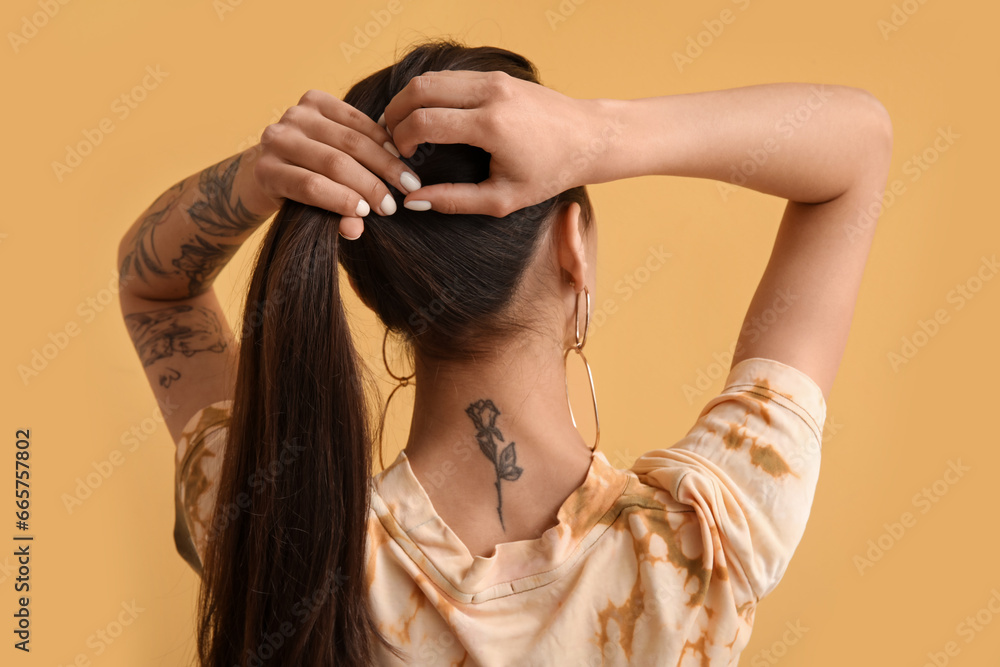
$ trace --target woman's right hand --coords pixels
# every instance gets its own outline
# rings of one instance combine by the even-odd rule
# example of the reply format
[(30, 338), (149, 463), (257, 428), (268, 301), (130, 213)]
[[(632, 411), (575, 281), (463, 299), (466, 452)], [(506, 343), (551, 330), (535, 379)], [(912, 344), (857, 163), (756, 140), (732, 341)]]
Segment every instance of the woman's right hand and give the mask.
[(298, 104), (288, 109), (277, 123), (267, 126), (262, 134), (253, 171), (254, 180), (260, 192), (278, 206), (285, 197), (342, 215), (339, 232), (347, 238), (356, 239), (363, 231), (363, 217), (373, 209), (384, 215), (390, 215), (396, 211), (395, 202), (382, 178), (404, 193), (419, 187), (419, 181), (399, 158), (386, 129), (352, 106), (330, 94), (319, 90), (308, 90)]
[(491, 154), (489, 179), (480, 183), (448, 183), (429, 185), (407, 195), (404, 205), (419, 207), (414, 201), (430, 202), (430, 208), (445, 213), (480, 213), (499, 217), (546, 200), (571, 187), (606, 180), (597, 174), (602, 150), (590, 151), (591, 141), (604, 135), (606, 150), (609, 133), (597, 112), (596, 100), (576, 100), (544, 86), (496, 71), (446, 71), (429, 71), (410, 80), (385, 109), (385, 123), (400, 154), (410, 158), (421, 143), (475, 145)]

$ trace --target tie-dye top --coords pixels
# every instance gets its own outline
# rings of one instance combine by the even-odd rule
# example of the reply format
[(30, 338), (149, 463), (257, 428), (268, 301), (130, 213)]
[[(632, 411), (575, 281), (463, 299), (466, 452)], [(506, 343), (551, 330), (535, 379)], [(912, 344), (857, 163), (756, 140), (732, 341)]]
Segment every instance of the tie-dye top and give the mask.
[[(670, 447), (645, 451), (628, 470), (612, 466), (602, 450), (595, 451), (584, 483), (570, 494), (558, 511), (558, 522), (538, 538), (498, 544), (490, 557), (474, 556), (439, 517), (403, 452), (373, 479), (367, 550), (370, 598), (383, 635), (411, 656), (405, 664), (387, 652), (380, 656), (383, 665), (522, 666), (677, 665), (735, 665), (751, 634), (757, 602), (776, 587), (803, 535), (818, 479), (826, 403), (818, 385), (804, 372), (774, 360), (751, 357), (733, 366), (720, 393), (709, 399), (686, 435)], [(231, 399), (211, 404), (193, 416), (184, 429), (177, 450), (175, 538), (178, 550), (197, 572), (217, 481)]]

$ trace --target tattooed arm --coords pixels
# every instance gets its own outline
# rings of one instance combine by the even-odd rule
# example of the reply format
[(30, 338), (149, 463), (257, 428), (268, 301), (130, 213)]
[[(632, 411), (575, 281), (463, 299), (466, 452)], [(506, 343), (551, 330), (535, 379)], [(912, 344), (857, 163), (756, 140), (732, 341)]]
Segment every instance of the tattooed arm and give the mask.
[(194, 413), (207, 405), (233, 396), (237, 353), (232, 333), (211, 283), (251, 233), (278, 208), (278, 203), (260, 193), (252, 176), (256, 147), (211, 166), (169, 188), (145, 211), (126, 233), (119, 246), (118, 262), (121, 287), (119, 297), (125, 324), (173, 438), (177, 442), (183, 427)]
[(278, 203), (263, 194), (254, 182), (253, 166), (260, 149), (256, 146), (178, 182), (161, 195), (139, 218), (125, 234), (119, 246), (119, 276), (123, 289), (148, 300), (171, 300), (194, 297), (206, 291), (223, 267), (258, 226), (278, 209)]
[(288, 198), (340, 214), (339, 231), (348, 238), (356, 238), (363, 230), (362, 217), (376, 207), (384, 216), (395, 212), (395, 203), (383, 179), (404, 193), (419, 187), (419, 181), (399, 158), (385, 128), (352, 106), (322, 91), (310, 89), (278, 122), (265, 128), (259, 144), (181, 181), (161, 195), (128, 230), (119, 246), (120, 301), (126, 325), (175, 441), (191, 416), (204, 406), (233, 396), (236, 356), (232, 335), (211, 283), (245, 240)]

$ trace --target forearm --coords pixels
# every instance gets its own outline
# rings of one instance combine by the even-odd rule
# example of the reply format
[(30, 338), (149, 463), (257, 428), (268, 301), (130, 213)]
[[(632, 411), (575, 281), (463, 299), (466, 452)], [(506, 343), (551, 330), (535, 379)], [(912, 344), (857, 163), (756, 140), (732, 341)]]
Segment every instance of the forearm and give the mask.
[(258, 191), (253, 179), (253, 167), (258, 151), (256, 146), (228, 158), (180, 181), (159, 196), (126, 232), (119, 245), (118, 259), (121, 288), (146, 299), (165, 300), (189, 298), (207, 290), (221, 270), (255, 229), (277, 210), (277, 204)]
[(848, 191), (872, 159), (881, 159), (887, 115), (879, 101), (866, 91), (854, 87), (800, 83), (773, 83), (729, 89), (632, 100), (593, 100), (598, 125), (613, 129), (602, 134), (610, 137), (607, 150), (592, 165), (589, 182), (602, 182), (643, 175), (666, 175), (709, 178), (804, 203), (826, 202)]

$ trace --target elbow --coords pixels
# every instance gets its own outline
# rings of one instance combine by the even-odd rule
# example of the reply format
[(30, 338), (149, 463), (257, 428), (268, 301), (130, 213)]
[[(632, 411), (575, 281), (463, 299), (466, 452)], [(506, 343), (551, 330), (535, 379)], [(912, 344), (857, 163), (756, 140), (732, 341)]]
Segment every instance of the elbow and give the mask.
[(891, 157), (893, 144), (893, 128), (890, 114), (882, 102), (872, 93), (859, 87), (858, 91), (861, 99), (861, 106), (863, 111), (865, 127), (869, 129), (870, 142), (869, 149), (873, 157), (877, 156), (885, 161), (886, 168)]
[(882, 102), (871, 92), (862, 88), (843, 86), (844, 91), (841, 122), (844, 129), (844, 152), (841, 156), (847, 166), (843, 172), (844, 181), (838, 190), (838, 194), (822, 201), (807, 202), (813, 204), (824, 204), (835, 200), (856, 196), (858, 192), (870, 193), (873, 188), (880, 190), (885, 186), (889, 174), (893, 145), (893, 130), (890, 114)]

